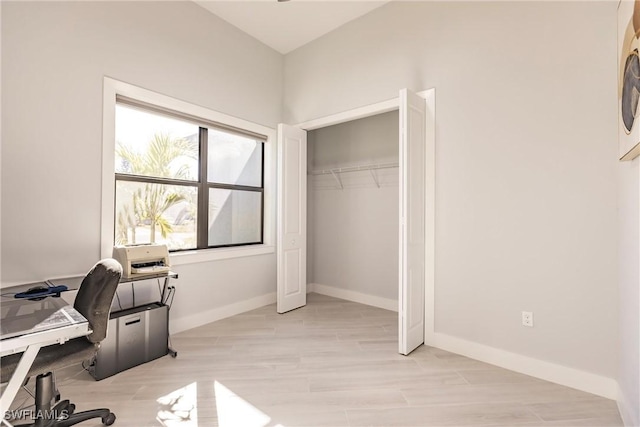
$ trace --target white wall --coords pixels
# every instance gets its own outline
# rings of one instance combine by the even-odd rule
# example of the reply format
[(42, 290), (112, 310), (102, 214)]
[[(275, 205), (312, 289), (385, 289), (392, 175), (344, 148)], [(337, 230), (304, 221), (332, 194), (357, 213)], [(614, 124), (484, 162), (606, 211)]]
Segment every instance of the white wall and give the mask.
[[(285, 56), (285, 121), (298, 123), (397, 96), (399, 88), (421, 89), (437, 88), (435, 332), (611, 379), (617, 377), (618, 335), (616, 172), (616, 2), (393, 2)], [(520, 325), (522, 310), (534, 312), (535, 328), (525, 328)]]
[[(103, 77), (106, 76), (273, 128), (281, 119), (282, 85), (282, 56), (191, 2), (2, 2), (2, 284), (85, 273), (100, 256), (101, 166)], [(181, 275), (172, 316), (175, 321), (208, 310), (275, 292), (275, 254), (180, 266), (175, 269)]]
[[(377, 187), (369, 171), (352, 172), (340, 174), (345, 189), (340, 190), (336, 181), (332, 175), (309, 176), (307, 282), (398, 301), (398, 168), (375, 170), (381, 187)], [(398, 162), (398, 111), (388, 113), (315, 130), (308, 133), (309, 171), (343, 167)]]
[(620, 291), (620, 340), (619, 363), (620, 411), (627, 425), (640, 425), (640, 250), (640, 159), (638, 158), (632, 162), (622, 162), (619, 166), (619, 196), (620, 204), (619, 209), (620, 221), (619, 225)]

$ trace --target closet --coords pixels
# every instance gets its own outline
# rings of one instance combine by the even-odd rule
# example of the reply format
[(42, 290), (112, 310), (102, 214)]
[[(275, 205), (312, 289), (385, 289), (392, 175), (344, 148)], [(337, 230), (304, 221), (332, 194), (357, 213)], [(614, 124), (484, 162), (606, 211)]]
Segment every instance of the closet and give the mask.
[(309, 131), (307, 136), (307, 283), (322, 293), (370, 302), (387, 309), (398, 311), (398, 283), (399, 171), (398, 110)]
[[(433, 335), (435, 187), (434, 163), (435, 145), (435, 90), (431, 89), (417, 94), (403, 88), (396, 98), (292, 126), (284, 124), (278, 124), (277, 159), (277, 294), (276, 312), (283, 313), (306, 305), (307, 279), (320, 283), (314, 286), (324, 286), (359, 297), (374, 298), (386, 305), (393, 304), (393, 276), (395, 270), (399, 334), (399, 352), (406, 355), (425, 341), (425, 337)], [(392, 248), (394, 240), (396, 244), (395, 257)]]

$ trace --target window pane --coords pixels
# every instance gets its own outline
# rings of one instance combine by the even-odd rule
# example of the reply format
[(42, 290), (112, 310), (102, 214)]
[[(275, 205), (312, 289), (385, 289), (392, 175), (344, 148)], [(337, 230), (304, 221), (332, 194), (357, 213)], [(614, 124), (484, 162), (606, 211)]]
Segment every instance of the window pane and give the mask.
[(209, 189), (209, 216), (208, 239), (209, 246), (215, 246), (248, 243), (260, 243), (262, 239), (262, 192), (219, 189)]
[(262, 183), (262, 142), (257, 141), (249, 138), (227, 133), (214, 129), (208, 129), (208, 181), (215, 183), (261, 187)]
[(144, 111), (121, 104), (116, 104), (116, 139), (115, 172), (118, 173), (188, 180), (198, 180), (199, 127), (191, 123)]
[(178, 186), (122, 181), (116, 181), (116, 191), (115, 244), (122, 244), (163, 243), (171, 250), (196, 248), (197, 192), (197, 187)]

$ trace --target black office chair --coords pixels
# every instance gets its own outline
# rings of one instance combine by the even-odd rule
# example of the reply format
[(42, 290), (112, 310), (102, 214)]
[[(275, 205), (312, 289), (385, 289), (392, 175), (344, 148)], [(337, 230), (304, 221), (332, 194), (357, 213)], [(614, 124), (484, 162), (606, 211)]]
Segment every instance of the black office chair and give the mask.
[[(66, 400), (60, 401), (51, 409), (51, 401), (60, 399), (52, 371), (74, 365), (93, 358), (98, 350), (99, 344), (106, 336), (112, 301), (122, 273), (122, 266), (115, 259), (104, 259), (97, 263), (89, 272), (83, 280), (74, 301), (74, 308), (86, 318), (92, 331), (89, 335), (70, 340), (63, 344), (56, 344), (44, 347), (40, 350), (29, 372), (29, 376), (37, 374), (35, 390), (35, 414), (57, 414), (57, 419), (42, 419), (50, 416), (36, 419), (32, 426), (43, 427), (54, 426), (58, 427), (69, 426), (94, 418), (101, 418), (103, 425), (112, 425), (117, 417), (108, 409), (104, 408), (74, 413), (75, 405)], [(2, 383), (7, 382), (16, 368), (22, 353), (2, 357), (0, 369)]]

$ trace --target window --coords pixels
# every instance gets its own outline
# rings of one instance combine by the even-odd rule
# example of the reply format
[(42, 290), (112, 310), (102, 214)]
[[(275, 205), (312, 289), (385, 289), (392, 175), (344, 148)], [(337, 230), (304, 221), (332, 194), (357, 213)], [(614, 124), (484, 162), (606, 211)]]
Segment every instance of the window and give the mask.
[(266, 136), (122, 97), (117, 97), (115, 108), (115, 165), (114, 242), (119, 244), (164, 243), (173, 251), (262, 244), (264, 240), (264, 144)]

